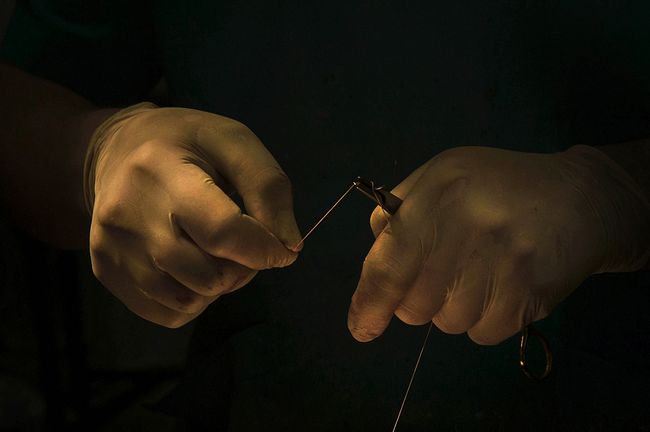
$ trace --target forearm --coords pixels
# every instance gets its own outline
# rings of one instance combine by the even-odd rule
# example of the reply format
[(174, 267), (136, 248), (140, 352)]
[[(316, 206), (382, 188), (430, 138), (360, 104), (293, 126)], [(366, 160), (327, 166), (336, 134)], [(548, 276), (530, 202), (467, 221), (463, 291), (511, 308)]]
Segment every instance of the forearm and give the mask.
[(53, 83), (29, 75), (13, 67), (0, 64), (0, 94), (4, 95), (0, 103), (0, 198), (4, 207), (20, 225), (37, 238), (64, 248), (86, 247), (89, 221), (83, 201), (83, 163), (87, 145), (93, 130), (114, 110), (98, 110), (90, 102), (70, 91)]
[[(620, 207), (627, 207), (629, 236), (636, 240), (629, 243), (628, 248), (635, 244), (641, 249), (637, 253), (648, 255), (650, 247), (650, 139), (597, 147), (626, 172), (630, 179), (636, 187), (635, 194), (630, 194), (628, 198), (619, 203)], [(650, 261), (646, 260), (644, 269), (650, 269)]]
[(641, 140), (617, 145), (598, 146), (598, 149), (602, 151), (621, 166), (635, 181), (639, 185), (647, 200), (650, 201), (650, 139)]

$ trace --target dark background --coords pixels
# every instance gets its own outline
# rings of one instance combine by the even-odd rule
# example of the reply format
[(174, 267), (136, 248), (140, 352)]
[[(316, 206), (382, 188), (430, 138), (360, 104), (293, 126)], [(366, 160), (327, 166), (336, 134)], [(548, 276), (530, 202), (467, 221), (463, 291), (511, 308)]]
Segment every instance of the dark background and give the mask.
[[(393, 186), (436, 153), (457, 145), (484, 145), (538, 152), (558, 151), (573, 144), (610, 144), (650, 136), (650, 9), (645, 2), (389, 2), (138, 2), (33, 1), (20, 1), (3, 49), (3, 57), (34, 73), (62, 83), (101, 105), (123, 106), (149, 98), (160, 77), (166, 77), (155, 93), (171, 104), (207, 110), (238, 119), (253, 128), (294, 181), (297, 219), (305, 230), (358, 174)], [(394, 322), (383, 337), (369, 345), (356, 344), (347, 333), (345, 315), (365, 254), (373, 240), (366, 223), (372, 205), (356, 196), (345, 203), (310, 241), (296, 264), (289, 269), (262, 273), (250, 286), (217, 302), (194, 326), (174, 331), (158, 328), (133, 316), (92, 279), (86, 254), (61, 253), (26, 238), (7, 221), (3, 225), (2, 294), (0, 332), (0, 427), (33, 430), (59, 425), (86, 429), (203, 430), (390, 430), (425, 330)], [(648, 273), (593, 276), (539, 326), (550, 338), (555, 356), (554, 374), (542, 384), (531, 383), (517, 369), (516, 337), (497, 347), (477, 347), (465, 336), (447, 336), (434, 329), (399, 430), (648, 430), (650, 302)]]

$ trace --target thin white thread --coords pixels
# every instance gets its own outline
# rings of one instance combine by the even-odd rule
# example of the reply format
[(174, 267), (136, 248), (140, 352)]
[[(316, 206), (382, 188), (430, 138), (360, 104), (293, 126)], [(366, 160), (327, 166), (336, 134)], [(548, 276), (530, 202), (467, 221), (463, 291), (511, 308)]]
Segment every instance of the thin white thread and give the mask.
[[(404, 396), (393, 427), (391, 432), (395, 432), (399, 423), (405, 404), (409, 394), (424, 351), (426, 347), (433, 324), (433, 322), (430, 322), (426, 335), (418, 355), (415, 366), (412, 373)], [(327, 217), (350, 192), (357, 186), (354, 182), (346, 191), (328, 210), (307, 233), (293, 249), (297, 249)], [(371, 185), (372, 191), (383, 212), (384, 216), (389, 224), (390, 220), (378, 196), (377, 190), (372, 181)]]
[(354, 188), (355, 186), (353, 183), (348, 189), (330, 208), (318, 221), (308, 232), (293, 248), (294, 250), (298, 248), (312, 233), (323, 221), (338, 205)]
[(429, 326), (423, 343), (421, 348), (413, 371), (411, 375), (407, 389), (403, 399), (396, 419), (393, 427), (391, 432), (395, 432), (397, 428), (400, 419), (407, 399), (412, 385), (422, 357), (424, 351), (428, 341), (429, 335), (433, 325), (432, 321)]

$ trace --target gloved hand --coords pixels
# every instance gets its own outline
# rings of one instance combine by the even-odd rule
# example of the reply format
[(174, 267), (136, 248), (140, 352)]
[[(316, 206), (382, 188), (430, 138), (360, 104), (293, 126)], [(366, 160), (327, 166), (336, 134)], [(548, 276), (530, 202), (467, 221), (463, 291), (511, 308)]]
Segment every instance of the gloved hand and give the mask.
[(407, 324), (423, 324), (431, 321), (446, 333), (466, 333), (478, 344), (495, 344), (518, 332), (528, 323), (543, 318), (590, 274), (608, 271), (633, 271), (642, 267), (650, 257), (650, 206), (637, 185), (618, 165), (598, 150), (585, 146), (575, 146), (563, 153), (544, 155), (477, 147), (462, 147), (443, 152), (418, 169), (391, 192), (405, 201), (389, 221), (379, 208), (372, 213), (371, 224), (376, 240), (365, 261), (358, 287), (351, 301), (348, 324), (352, 335), (360, 341), (371, 341), (385, 330), (393, 314)]
[[(101, 125), (93, 136), (85, 164), (85, 188), (87, 205), (92, 212), (90, 247), (93, 270), (97, 278), (131, 310), (143, 318), (168, 327), (179, 327), (197, 316), (220, 295), (238, 289), (250, 281), (258, 270), (290, 265), (298, 254), (287, 248), (298, 243), (300, 236), (293, 214), (290, 183), (280, 166), (250, 130), (234, 120), (201, 111), (177, 108), (159, 108), (145, 102), (119, 112)], [(231, 200), (227, 191), (238, 192), (244, 203), (247, 215)]]

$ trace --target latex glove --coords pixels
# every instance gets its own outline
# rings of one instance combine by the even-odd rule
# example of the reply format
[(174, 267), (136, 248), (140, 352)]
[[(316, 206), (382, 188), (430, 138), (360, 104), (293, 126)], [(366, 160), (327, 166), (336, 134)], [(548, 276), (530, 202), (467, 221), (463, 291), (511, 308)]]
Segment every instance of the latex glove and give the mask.
[(566, 152), (548, 155), (515, 152), (491, 148), (463, 147), (443, 152), (418, 169), (392, 191), (405, 201), (388, 222), (381, 209), (376, 209), (371, 218), (371, 226), (377, 238), (365, 260), (359, 284), (351, 302), (348, 325), (353, 336), (360, 341), (371, 341), (385, 330), (393, 314), (407, 324), (423, 324), (431, 321), (446, 333), (466, 333), (478, 344), (495, 344), (518, 332), (528, 323), (543, 318), (590, 274), (606, 271), (631, 271), (641, 268), (650, 256), (650, 207), (639, 189), (620, 167), (599, 151), (587, 146), (575, 146)]
[[(90, 250), (93, 270), (97, 278), (131, 310), (143, 318), (168, 327), (178, 327), (198, 316), (208, 305), (222, 294), (238, 289), (250, 281), (258, 270), (287, 266), (296, 259), (296, 253), (284, 246), (297, 244), (301, 237), (293, 216), (290, 182), (280, 166), (250, 130), (234, 120), (201, 111), (177, 108), (160, 108), (144, 103), (119, 112), (103, 124), (95, 133), (85, 166), (87, 204), (92, 211)], [(243, 213), (224, 190), (234, 189), (243, 199), (247, 214)]]

